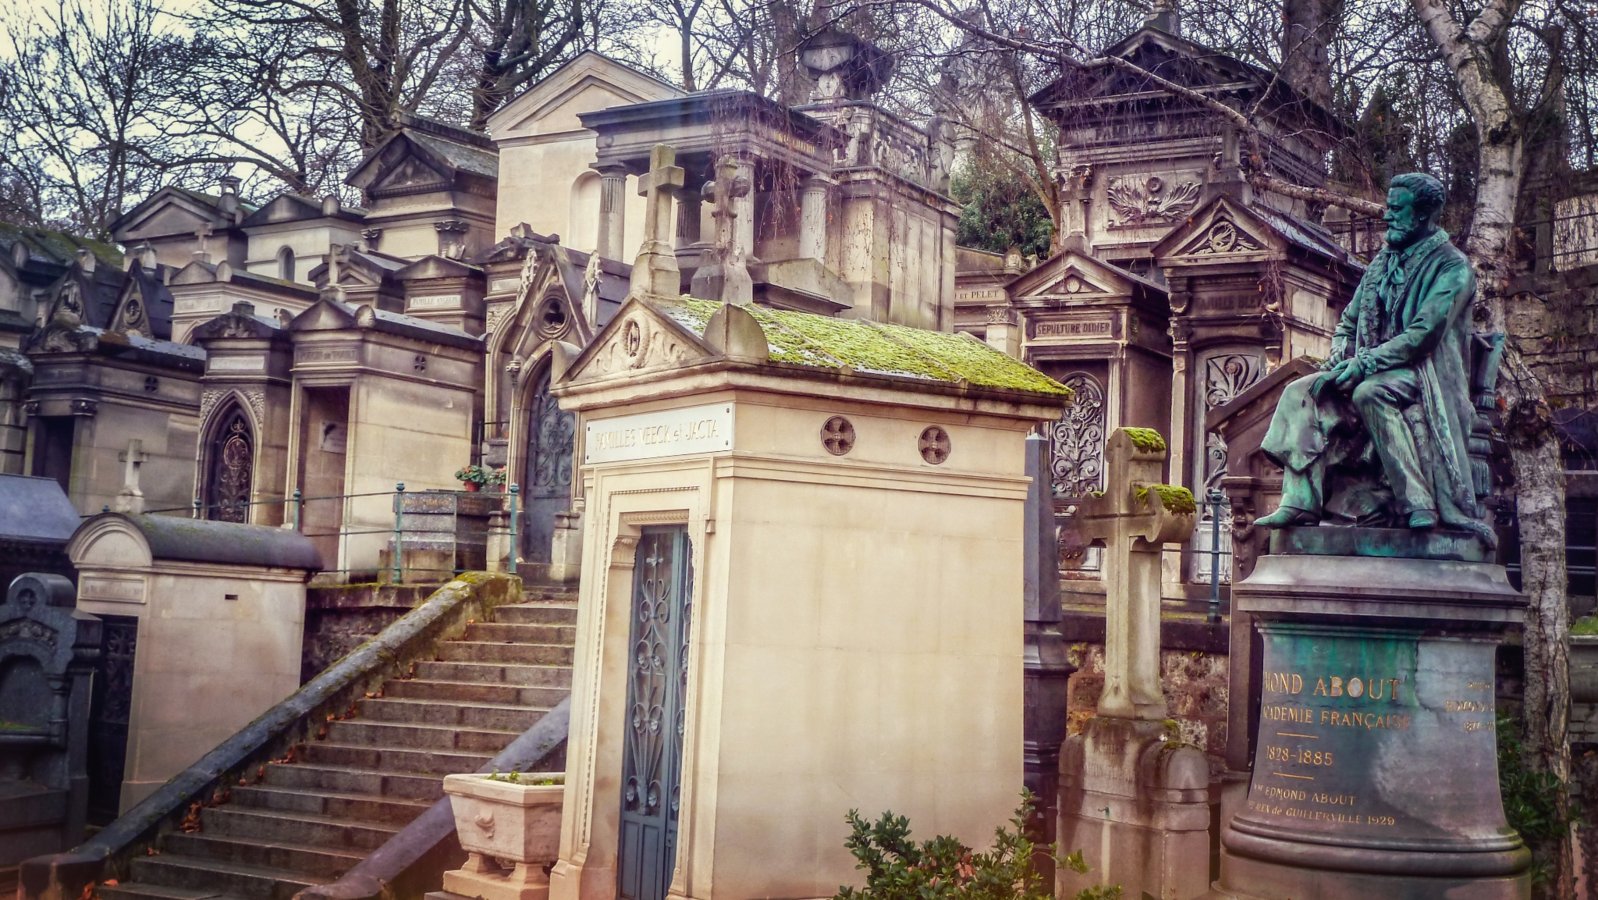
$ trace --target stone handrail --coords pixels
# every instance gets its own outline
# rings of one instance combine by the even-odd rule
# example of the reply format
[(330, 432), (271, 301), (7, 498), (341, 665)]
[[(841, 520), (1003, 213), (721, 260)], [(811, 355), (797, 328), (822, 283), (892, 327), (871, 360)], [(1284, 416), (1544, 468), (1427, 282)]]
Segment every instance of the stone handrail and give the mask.
[[(449, 839), (455, 835), (455, 822), (447, 795), (439, 800), (335, 882), (297, 892), (293, 900), (381, 900), (385, 898), (417, 896), (438, 886), (438, 873), (449, 866), (440, 858), (459, 845)], [(562, 749), (568, 733), (570, 699), (569, 695), (477, 772), (486, 774), (497, 771), (537, 771), (546, 768), (541, 763)], [(438, 864), (429, 866), (429, 857)]]
[(484, 620), (495, 606), (520, 598), (522, 584), (517, 576), (476, 572), (463, 574), (438, 589), (424, 603), (351, 652), (185, 769), (84, 843), (66, 852), (27, 859), (20, 870), (22, 900), (77, 900), (87, 887), (107, 877), (122, 877), (130, 859), (179, 824), (193, 803), (209, 804), (216, 795), (262, 765), (311, 738), (311, 732), (330, 715), (342, 715), (387, 680), (401, 674), (407, 666), (431, 652), (435, 642), (461, 635), (470, 620)]

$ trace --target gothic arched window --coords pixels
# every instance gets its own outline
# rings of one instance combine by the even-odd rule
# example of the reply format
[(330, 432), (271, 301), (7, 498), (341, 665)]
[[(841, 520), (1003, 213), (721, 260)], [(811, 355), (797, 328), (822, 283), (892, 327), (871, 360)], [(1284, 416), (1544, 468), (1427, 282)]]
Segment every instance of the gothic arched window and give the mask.
[(206, 517), (214, 520), (243, 523), (248, 521), (254, 457), (254, 440), (250, 422), (241, 408), (234, 406), (222, 415), (209, 443), (205, 503)]

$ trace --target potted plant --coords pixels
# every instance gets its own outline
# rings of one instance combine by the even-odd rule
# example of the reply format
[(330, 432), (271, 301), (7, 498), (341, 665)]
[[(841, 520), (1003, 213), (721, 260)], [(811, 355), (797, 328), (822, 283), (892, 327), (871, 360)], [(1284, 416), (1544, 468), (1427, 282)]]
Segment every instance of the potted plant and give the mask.
[(463, 483), (467, 492), (479, 492), (484, 484), (488, 484), (493, 473), (492, 469), (472, 463), (457, 470), (454, 477)]
[(447, 775), (443, 787), (450, 800), (460, 844), (469, 854), (463, 869), (444, 873), (444, 890), (463, 895), (494, 900), (540, 896), (538, 890), (547, 890), (546, 868), (554, 863), (558, 855), (565, 774), (559, 772)]

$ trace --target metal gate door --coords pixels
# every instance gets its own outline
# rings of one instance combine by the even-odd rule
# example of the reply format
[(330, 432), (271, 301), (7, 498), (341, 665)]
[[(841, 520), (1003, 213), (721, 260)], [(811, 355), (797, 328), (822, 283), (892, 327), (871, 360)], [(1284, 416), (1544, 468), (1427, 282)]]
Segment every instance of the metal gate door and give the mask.
[(557, 400), (549, 394), (550, 370), (545, 366), (532, 393), (523, 495), (525, 499), (522, 556), (530, 563), (547, 563), (551, 561), (551, 548), (555, 516), (571, 506), (572, 460), (575, 430), (575, 415), (560, 409)]
[(126, 757), (137, 634), (137, 617), (101, 616), (103, 624), (101, 653), (92, 682), (90, 724), (88, 744), (89, 818), (93, 824), (105, 824), (117, 818)]
[(686, 527), (680, 526), (644, 528), (636, 552), (631, 610), (632, 616), (618, 862), (619, 896), (628, 900), (664, 900), (675, 863), (680, 792), (692, 578)]

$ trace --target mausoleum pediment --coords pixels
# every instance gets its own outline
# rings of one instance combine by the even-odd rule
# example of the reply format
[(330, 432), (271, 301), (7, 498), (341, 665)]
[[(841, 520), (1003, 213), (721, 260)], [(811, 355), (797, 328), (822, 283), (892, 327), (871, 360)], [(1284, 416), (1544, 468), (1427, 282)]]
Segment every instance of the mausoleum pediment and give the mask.
[(678, 88), (593, 51), (585, 51), (543, 78), (527, 90), (507, 103), (488, 120), (488, 130), (498, 142), (526, 136), (583, 130), (577, 113), (683, 95)]
[(1012, 301), (1023, 304), (1030, 300), (1083, 301), (1128, 300), (1135, 297), (1164, 293), (1158, 286), (1128, 271), (1073, 250), (1065, 250), (1009, 283), (1007, 290)]
[(1280, 256), (1282, 240), (1265, 222), (1241, 205), (1224, 196), (1218, 198), (1155, 246), (1153, 253), (1160, 266), (1253, 260)]
[(626, 302), (611, 323), (574, 361), (564, 380), (568, 382), (595, 380), (670, 368), (678, 368), (714, 359), (720, 354), (710, 343), (688, 326), (682, 318), (670, 314), (676, 307), (669, 304), (657, 304), (634, 297)]
[(1272, 209), (1245, 205), (1222, 195), (1205, 206), (1153, 248), (1153, 256), (1161, 267), (1198, 265), (1283, 259), (1292, 251), (1317, 257), (1356, 273), (1358, 266), (1330, 233), (1316, 225)]

